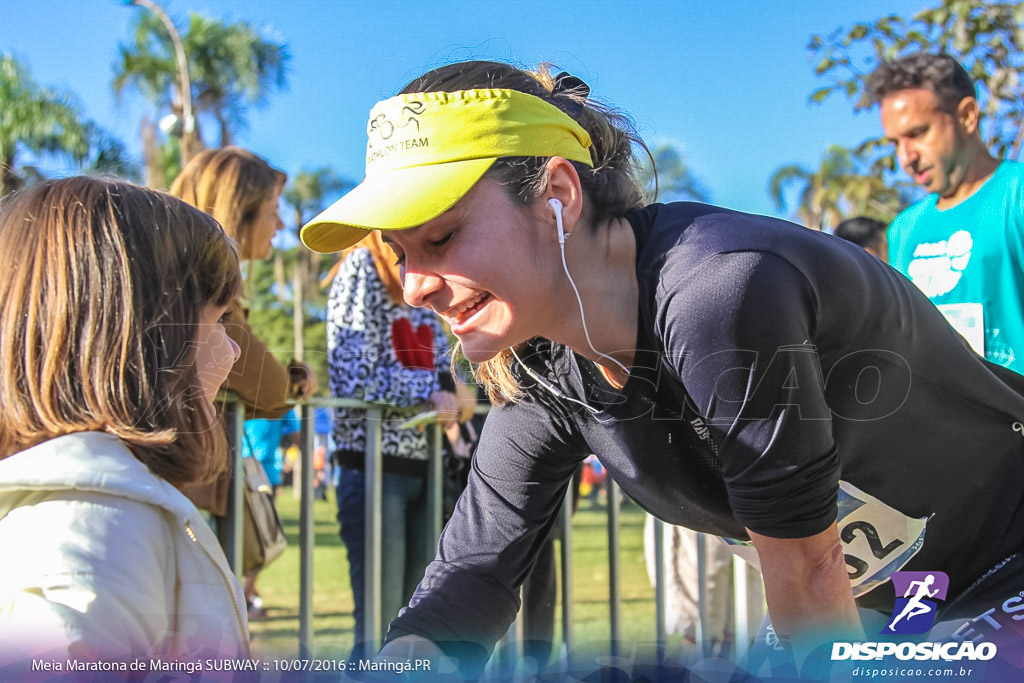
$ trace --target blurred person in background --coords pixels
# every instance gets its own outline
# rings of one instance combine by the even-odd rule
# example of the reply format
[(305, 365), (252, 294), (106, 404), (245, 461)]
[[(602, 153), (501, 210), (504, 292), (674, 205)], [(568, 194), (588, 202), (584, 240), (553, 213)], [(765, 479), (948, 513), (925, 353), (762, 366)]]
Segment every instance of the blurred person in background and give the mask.
[[(170, 193), (212, 216), (237, 245), (240, 261), (267, 260), (273, 253), (272, 238), (283, 226), (279, 213), (279, 201), (287, 176), (250, 151), (233, 146), (203, 150), (189, 162), (172, 184)], [(290, 401), (300, 401), (316, 392), (317, 379), (308, 366), (295, 360), (286, 365), (277, 359), (248, 323), (248, 312), (241, 293), (229, 305), (224, 327), (241, 352), (224, 385), (245, 408), (247, 418), (279, 419), (291, 409)], [(228, 480), (226, 475), (213, 485), (185, 491), (197, 505), (221, 520), (226, 515)], [(256, 587), (256, 573), (246, 576), (245, 591), (252, 617), (265, 615)]]
[(283, 473), (285, 461), (285, 450), (293, 446), (298, 446), (300, 429), (300, 423), (295, 414), (295, 410), (291, 410), (280, 419), (256, 419), (246, 420), (242, 449), (243, 457), (255, 457), (262, 465), (275, 496), (282, 485)]
[(991, 361), (1024, 374), (1024, 163), (994, 158), (981, 138), (981, 110), (975, 85), (964, 67), (949, 55), (918, 52), (880, 65), (867, 78), (866, 90), (873, 103), (879, 104), (884, 135), (895, 145), (897, 159), (909, 176), (931, 194), (900, 213), (889, 227), (889, 262), (918, 286), (980, 355)]
[(888, 246), (886, 234), (887, 228), (886, 224), (878, 220), (865, 217), (856, 217), (840, 221), (834, 231), (835, 236), (858, 245), (884, 262), (888, 262)]
[[(445, 428), (458, 421), (460, 408), (450, 371), (449, 342), (435, 313), (408, 306), (403, 300), (399, 270), (392, 255), (375, 234), (345, 252), (332, 282), (328, 305), (328, 360), (331, 397), (352, 398), (385, 403), (380, 425), (383, 469), (381, 522), (386, 534), (381, 552), (382, 574), (381, 605), (384, 624), (393, 619), (412, 596), (437, 543), (427, 531), (427, 469), (429, 446), (425, 429), (401, 425), (418, 411), (437, 410), (437, 421)], [(333, 428), (335, 480), (341, 538), (347, 549), (354, 604), (354, 658), (362, 657), (365, 572), (365, 448), (369, 426), (364, 408), (336, 408)]]

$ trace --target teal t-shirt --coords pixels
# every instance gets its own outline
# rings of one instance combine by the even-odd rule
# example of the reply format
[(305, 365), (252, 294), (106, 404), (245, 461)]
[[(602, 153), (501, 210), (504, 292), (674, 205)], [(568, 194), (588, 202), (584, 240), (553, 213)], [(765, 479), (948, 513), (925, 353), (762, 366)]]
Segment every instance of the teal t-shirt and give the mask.
[(975, 349), (989, 360), (1024, 374), (1024, 164), (1004, 160), (977, 192), (956, 206), (941, 211), (936, 208), (937, 195), (933, 194), (899, 214), (888, 229), (890, 264), (910, 278), (939, 308)]

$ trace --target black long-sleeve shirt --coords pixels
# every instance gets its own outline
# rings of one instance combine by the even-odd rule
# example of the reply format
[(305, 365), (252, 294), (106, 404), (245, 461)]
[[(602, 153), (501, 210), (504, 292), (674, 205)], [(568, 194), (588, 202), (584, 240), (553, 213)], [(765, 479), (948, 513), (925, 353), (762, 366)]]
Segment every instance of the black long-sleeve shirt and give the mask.
[(801, 538), (821, 532), (838, 519), (851, 580), (860, 606), (891, 609), (893, 595), (886, 578), (894, 570), (942, 570), (950, 576), (950, 599), (998, 561), (1024, 547), (1024, 399), (1019, 391), (1024, 378), (981, 360), (910, 281), (866, 252), (839, 239), (781, 221), (692, 203), (655, 205), (627, 215), (636, 236), (639, 313), (636, 355), (628, 382), (619, 392), (607, 385), (593, 364), (562, 346), (539, 340), (520, 356), (543, 379), (596, 411), (562, 399), (522, 374), (528, 395), (519, 402), (493, 409), (485, 423), (468, 488), (411, 603), (393, 623), (389, 639), (405, 633), (421, 634), (466, 659), (486, 655), (514, 619), (518, 606), (517, 590), (561, 505), (564, 489), (579, 461), (593, 451), (630, 498), (664, 521), (743, 541), (748, 529), (770, 537)]

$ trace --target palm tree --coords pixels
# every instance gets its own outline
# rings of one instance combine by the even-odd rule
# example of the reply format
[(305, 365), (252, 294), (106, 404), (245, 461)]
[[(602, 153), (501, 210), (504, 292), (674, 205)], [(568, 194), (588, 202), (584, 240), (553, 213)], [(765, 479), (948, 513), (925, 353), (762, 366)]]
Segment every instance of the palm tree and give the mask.
[(332, 167), (321, 167), (311, 171), (303, 170), (295, 175), (283, 195), (285, 201), (292, 209), (297, 230), (308, 220), (324, 208), (327, 200), (340, 195), (354, 187), (354, 183), (337, 175)]
[[(247, 125), (246, 113), (249, 106), (265, 104), (270, 93), (286, 87), (289, 55), (285, 45), (264, 39), (248, 22), (227, 23), (191, 12), (187, 31), (181, 37), (187, 57), (196, 122), (194, 138), (181, 140), (192, 151), (205, 145), (199, 128), (203, 119), (217, 126), (219, 146), (231, 144), (235, 134)], [(150, 185), (159, 173), (157, 158), (158, 136), (153, 121), (168, 112), (182, 118), (182, 97), (172, 41), (159, 17), (142, 12), (135, 21), (132, 41), (119, 45), (119, 58), (114, 67), (113, 91), (118, 98), (131, 89), (140, 92), (151, 105), (155, 116), (144, 120), (142, 131), (144, 153)]]
[(112, 174), (136, 182), (140, 180), (141, 173), (137, 161), (131, 156), (122, 140), (94, 123), (89, 122), (90, 153), (86, 166), (87, 170), (105, 174)]
[[(342, 194), (355, 185), (351, 181), (340, 178), (331, 167), (322, 167), (312, 171), (301, 171), (295, 175), (284, 194), (284, 201), (292, 208), (297, 231), (309, 219), (324, 208), (327, 198)], [(304, 341), (304, 333), (306, 317), (303, 305), (305, 298), (319, 289), (314, 286), (319, 281), (322, 255), (299, 246), (295, 255), (292, 277), (293, 316), (295, 328), (295, 357), (301, 360)], [(282, 260), (279, 268), (275, 262), (275, 271), (283, 277), (284, 269)], [(278, 291), (284, 291), (284, 282), (278, 282)], [(282, 259), (279, 252), (275, 258)]]
[(866, 216), (888, 222), (909, 203), (908, 187), (902, 182), (887, 183), (882, 176), (884, 169), (878, 167), (866, 168), (867, 163), (862, 154), (870, 150), (871, 144), (854, 151), (833, 144), (826, 149), (819, 168), (813, 171), (799, 165), (785, 165), (776, 170), (769, 180), (769, 192), (779, 210), (786, 210), (786, 190), (795, 184), (800, 188), (799, 204), (792, 217), (807, 227), (817, 229), (833, 228), (843, 219), (855, 216)]
[(264, 106), (271, 91), (284, 90), (287, 85), (287, 67), (289, 56), (286, 45), (264, 40), (256, 29), (246, 22), (226, 24), (192, 13), (188, 33), (183, 42), (190, 57), (190, 71), (195, 84), (199, 112), (209, 112), (217, 122), (220, 146), (232, 144), (234, 133), (247, 127), (246, 110), (249, 105)]
[(650, 158), (644, 159), (640, 174), (640, 182), (647, 190), (649, 196), (655, 197), (660, 201), (678, 201), (683, 200), (708, 201), (710, 196), (708, 191), (692, 172), (681, 153), (671, 144), (662, 144), (651, 151)]
[(37, 169), (19, 169), (18, 158), (22, 151), (27, 150), (35, 154), (60, 154), (81, 163), (90, 152), (90, 125), (82, 119), (78, 105), (70, 94), (39, 86), (32, 78), (26, 67), (9, 55), (4, 54), (0, 56), (0, 113), (3, 117), (0, 123), (0, 199), (23, 185), (27, 178), (40, 176)]

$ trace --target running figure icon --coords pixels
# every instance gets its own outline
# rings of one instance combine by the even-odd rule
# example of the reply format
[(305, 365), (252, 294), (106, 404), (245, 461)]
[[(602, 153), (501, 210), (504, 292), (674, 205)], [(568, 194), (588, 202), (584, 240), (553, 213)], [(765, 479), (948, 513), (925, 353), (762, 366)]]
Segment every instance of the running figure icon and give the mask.
[[(941, 589), (937, 588), (933, 591), (929, 591), (929, 587), (934, 584), (936, 577), (932, 574), (928, 574), (922, 581), (911, 581), (903, 597), (910, 598), (900, 613), (889, 624), (888, 629), (894, 631), (895, 624), (904, 618), (908, 620), (932, 611), (932, 606), (923, 602), (924, 598), (931, 598), (936, 596)], [(911, 593), (916, 589), (916, 593), (911, 598)]]

